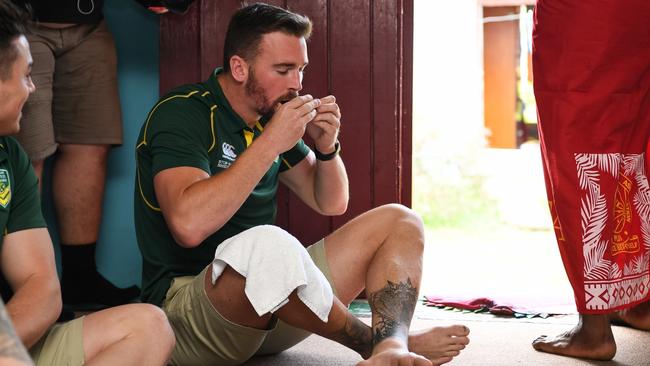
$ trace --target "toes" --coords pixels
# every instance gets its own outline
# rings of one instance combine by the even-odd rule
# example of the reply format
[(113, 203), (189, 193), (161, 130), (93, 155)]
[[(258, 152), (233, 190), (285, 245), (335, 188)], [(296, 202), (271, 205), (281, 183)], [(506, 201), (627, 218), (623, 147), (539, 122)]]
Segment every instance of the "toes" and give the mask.
[(451, 357), (441, 357), (431, 361), (433, 365), (437, 366), (450, 362), (453, 358)]
[(433, 366), (432, 362), (431, 361), (427, 359), (422, 357), (415, 360), (414, 359), (413, 365), (416, 366)]
[(552, 345), (548, 343), (544, 343), (540, 342), (541, 343), (534, 343), (532, 346), (536, 351), (548, 353), (558, 353), (553, 351), (556, 350), (556, 348), (552, 346)]
[(450, 351), (460, 351), (466, 348), (466, 345), (462, 344), (453, 344), (455, 345), (451, 345), (449, 348)]
[(532, 346), (535, 350), (542, 351), (543, 351), (545, 347), (544, 347), (547, 343), (547, 336), (540, 336), (532, 342)]
[(466, 348), (466, 346), (462, 344), (450, 344), (452, 345), (448, 345), (443, 348), (437, 350), (436, 354), (438, 355), (449, 356), (457, 356), (460, 352), (461, 351)]
[(463, 325), (454, 325), (447, 328), (448, 330), (448, 334), (454, 336), (459, 337), (468, 336), (470, 332), (469, 328)]
[[(411, 352), (410, 355), (411, 356), (404, 365), (423, 366), (432, 366), (432, 362), (426, 358), (420, 355)], [(403, 364), (401, 363), (400, 362), (400, 366)]]
[(467, 345), (470, 343), (470, 339), (468, 337), (464, 336), (460, 337), (455, 337), (452, 339), (452, 343), (458, 345)]
[(460, 352), (459, 350), (454, 350), (452, 351), (448, 351), (444, 353), (444, 356), (448, 357), (452, 357), (452, 358), (457, 356), (461, 353)]
[(548, 337), (545, 335), (541, 335), (532, 342), (533, 345), (538, 344), (547, 340)]

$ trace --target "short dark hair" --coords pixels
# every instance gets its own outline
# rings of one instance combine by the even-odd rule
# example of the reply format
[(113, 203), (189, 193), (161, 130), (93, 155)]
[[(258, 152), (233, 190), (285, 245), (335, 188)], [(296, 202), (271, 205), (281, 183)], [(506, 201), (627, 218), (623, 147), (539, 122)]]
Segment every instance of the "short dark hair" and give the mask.
[(307, 17), (278, 7), (262, 3), (257, 3), (242, 8), (235, 13), (231, 19), (226, 34), (224, 46), (223, 67), (226, 72), (230, 69), (230, 60), (232, 56), (238, 55), (247, 60), (251, 60), (257, 55), (259, 46), (263, 35), (278, 31), (291, 35), (308, 39), (311, 34), (312, 26), (311, 20)]
[(0, 80), (5, 80), (9, 78), (12, 66), (18, 56), (18, 51), (12, 42), (20, 36), (27, 34), (27, 27), (29, 16), (29, 12), (25, 11), (11, 3), (9, 0), (0, 0)]

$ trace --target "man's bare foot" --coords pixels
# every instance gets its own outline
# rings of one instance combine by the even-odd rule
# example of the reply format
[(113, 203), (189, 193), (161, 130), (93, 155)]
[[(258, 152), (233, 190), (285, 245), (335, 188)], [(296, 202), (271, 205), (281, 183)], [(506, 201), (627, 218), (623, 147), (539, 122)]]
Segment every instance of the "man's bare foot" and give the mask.
[(644, 302), (632, 308), (610, 314), (610, 319), (612, 324), (621, 325), (630, 327), (641, 330), (650, 331), (650, 302)]
[(614, 356), (616, 352), (616, 346), (609, 322), (609, 316), (606, 314), (592, 315), (581, 314), (578, 325), (567, 332), (561, 334), (552, 339), (544, 335), (533, 341), (533, 348), (539, 351), (572, 357), (599, 360), (611, 360)]
[(462, 325), (453, 325), (445, 327), (435, 327), (428, 329), (409, 333), (409, 350), (430, 360), (435, 365), (441, 365), (450, 361), (462, 351), (469, 342), (469, 329)]
[(401, 365), (424, 366), (433, 366), (434, 364), (424, 356), (409, 351), (403, 342), (395, 338), (387, 338), (377, 344), (374, 348), (370, 358), (357, 364), (357, 366), (384, 366)]

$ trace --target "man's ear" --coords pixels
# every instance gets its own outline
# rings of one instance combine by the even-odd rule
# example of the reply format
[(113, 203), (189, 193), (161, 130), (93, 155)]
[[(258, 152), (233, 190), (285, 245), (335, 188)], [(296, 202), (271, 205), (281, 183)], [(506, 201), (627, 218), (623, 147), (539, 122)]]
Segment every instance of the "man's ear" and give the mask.
[(247, 81), (249, 70), (249, 66), (247, 62), (239, 56), (235, 55), (230, 58), (230, 69), (232, 77), (237, 81), (242, 83)]

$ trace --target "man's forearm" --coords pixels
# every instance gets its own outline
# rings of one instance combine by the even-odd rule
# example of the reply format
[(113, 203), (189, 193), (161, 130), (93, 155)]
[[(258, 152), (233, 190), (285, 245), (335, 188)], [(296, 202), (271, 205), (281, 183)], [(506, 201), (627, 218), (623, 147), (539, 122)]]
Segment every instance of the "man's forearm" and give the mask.
[(323, 214), (330, 215), (339, 215), (345, 212), (349, 199), (349, 186), (347, 174), (345, 167), (339, 155), (338, 156), (333, 159), (328, 161), (317, 161), (315, 179), (314, 194), (317, 205)]
[(175, 238), (183, 247), (194, 247), (200, 243), (223, 226), (239, 209), (268, 170), (276, 157), (269, 153), (261, 138), (254, 142), (245, 152), (240, 155), (235, 163), (227, 169), (219, 174), (196, 182), (183, 191), (178, 199), (170, 200), (170, 207), (161, 206)]
[(9, 317), (2, 301), (0, 301), (0, 365), (33, 365), (33, 364), (24, 346), (16, 334), (14, 330)]
[(16, 332), (23, 344), (28, 348), (34, 345), (55, 322), (61, 310), (61, 297), (58, 285), (58, 279), (49, 279), (32, 276), (21, 287), (16, 290), (15, 294), (7, 304), (6, 309), (10, 318), (11, 318)]

